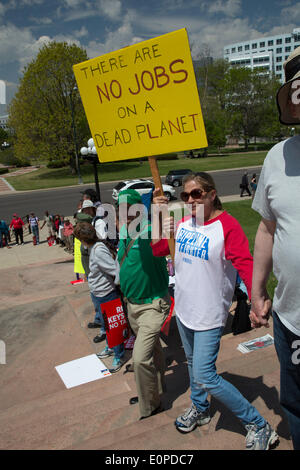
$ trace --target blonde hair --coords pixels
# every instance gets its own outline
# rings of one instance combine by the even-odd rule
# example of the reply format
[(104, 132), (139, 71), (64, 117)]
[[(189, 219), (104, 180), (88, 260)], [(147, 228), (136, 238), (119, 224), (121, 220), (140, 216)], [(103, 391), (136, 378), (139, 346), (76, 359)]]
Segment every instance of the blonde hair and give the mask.
[[(183, 186), (190, 181), (194, 181), (199, 184), (204, 191), (208, 192), (212, 190), (214, 190), (217, 192), (215, 183), (212, 177), (208, 173), (204, 172), (197, 172), (195, 173), (190, 173), (186, 175), (183, 179)], [(217, 194), (214, 200), (213, 205), (215, 209), (221, 210), (223, 209), (222, 204)]]

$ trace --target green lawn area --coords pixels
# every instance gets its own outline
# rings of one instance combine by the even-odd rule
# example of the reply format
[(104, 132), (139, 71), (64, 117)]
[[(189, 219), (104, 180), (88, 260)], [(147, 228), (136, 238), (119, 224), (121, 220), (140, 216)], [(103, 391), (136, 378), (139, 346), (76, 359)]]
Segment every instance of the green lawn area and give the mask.
[[(206, 158), (192, 159), (182, 157), (177, 160), (158, 160), (158, 165), (161, 177), (165, 175), (172, 169), (188, 168), (194, 171), (209, 171), (262, 165), (267, 151), (235, 154), (230, 154), (222, 156), (210, 156)], [(72, 175), (69, 168), (50, 169), (46, 168), (40, 168), (39, 170), (20, 176), (9, 177), (8, 182), (17, 190), (26, 190), (41, 189), (74, 185), (78, 184), (78, 174)], [(104, 163), (98, 165), (98, 176), (100, 182), (111, 181), (116, 181), (151, 176), (151, 173), (148, 161), (143, 161), (133, 160), (131, 161), (123, 161), (112, 163)], [(80, 168), (83, 183), (93, 183), (94, 179), (93, 166), (85, 162)]]

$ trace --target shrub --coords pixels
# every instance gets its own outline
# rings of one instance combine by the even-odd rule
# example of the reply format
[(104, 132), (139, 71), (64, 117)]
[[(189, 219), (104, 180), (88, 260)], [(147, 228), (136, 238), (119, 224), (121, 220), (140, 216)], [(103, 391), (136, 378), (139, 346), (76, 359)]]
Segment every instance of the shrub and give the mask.
[(0, 175), (7, 173), (8, 173), (9, 170), (6, 168), (0, 168)]
[(61, 168), (67, 166), (66, 161), (64, 160), (50, 160), (47, 165), (47, 168)]

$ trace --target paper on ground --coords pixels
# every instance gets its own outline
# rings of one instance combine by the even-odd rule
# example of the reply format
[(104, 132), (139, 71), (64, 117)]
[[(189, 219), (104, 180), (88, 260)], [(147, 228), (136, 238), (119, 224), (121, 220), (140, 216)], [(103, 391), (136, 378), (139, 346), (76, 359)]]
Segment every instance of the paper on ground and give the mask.
[(272, 336), (268, 333), (267, 335), (245, 342), (239, 344), (237, 348), (240, 352), (244, 353), (248, 353), (254, 350), (261, 349), (270, 345), (274, 344), (274, 340)]
[(55, 367), (56, 370), (60, 376), (65, 385), (67, 389), (74, 387), (112, 375), (111, 374), (103, 363), (96, 355), (97, 354), (93, 354), (63, 364)]

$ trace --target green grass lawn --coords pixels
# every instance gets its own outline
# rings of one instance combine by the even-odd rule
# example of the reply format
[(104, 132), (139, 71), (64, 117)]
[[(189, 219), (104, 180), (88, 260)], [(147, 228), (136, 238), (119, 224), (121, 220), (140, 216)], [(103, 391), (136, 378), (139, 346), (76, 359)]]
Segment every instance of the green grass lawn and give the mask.
[[(223, 156), (213, 156), (198, 159), (180, 158), (177, 160), (158, 160), (158, 164), (160, 175), (164, 176), (172, 169), (188, 168), (194, 171), (209, 171), (262, 165), (267, 152), (263, 151), (261, 152), (234, 154), (230, 154)], [(50, 169), (46, 168), (41, 168), (33, 172), (19, 176), (9, 177), (8, 182), (17, 190), (26, 190), (41, 189), (74, 185), (78, 184), (78, 174), (72, 175), (69, 168)], [(100, 182), (111, 181), (116, 181), (151, 176), (151, 173), (148, 161), (143, 161), (134, 160), (130, 161), (123, 161), (112, 163), (98, 164), (98, 176)], [(83, 183), (94, 183), (93, 165), (85, 163), (80, 168)]]

